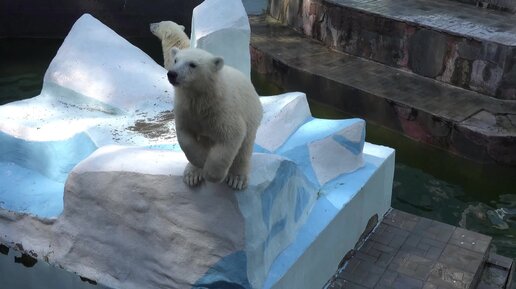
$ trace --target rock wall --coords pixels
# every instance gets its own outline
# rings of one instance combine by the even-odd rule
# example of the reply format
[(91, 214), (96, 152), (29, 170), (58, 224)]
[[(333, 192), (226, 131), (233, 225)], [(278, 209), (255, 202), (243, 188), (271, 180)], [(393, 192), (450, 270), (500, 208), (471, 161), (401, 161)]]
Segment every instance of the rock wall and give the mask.
[(269, 6), (269, 15), (316, 39), (337, 50), (379, 62), (390, 66), (409, 70), (417, 74), (498, 98), (516, 100), (516, 47), (462, 35), (456, 35), (424, 27), (416, 22), (392, 19), (386, 16), (356, 9), (351, 5), (340, 5), (337, 1), (315, 0), (271, 0)]

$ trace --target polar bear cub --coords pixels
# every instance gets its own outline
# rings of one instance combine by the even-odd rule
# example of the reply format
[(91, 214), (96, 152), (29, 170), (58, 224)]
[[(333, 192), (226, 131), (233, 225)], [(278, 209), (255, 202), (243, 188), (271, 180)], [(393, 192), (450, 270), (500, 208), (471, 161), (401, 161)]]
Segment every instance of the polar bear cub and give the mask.
[(190, 47), (190, 40), (184, 31), (185, 27), (176, 23), (172, 21), (163, 21), (156, 23), (150, 23), (150, 31), (161, 40), (162, 47), (164, 60), (164, 66), (167, 70), (171, 67), (172, 61), (171, 51), (173, 47), (177, 47), (181, 49)]
[(175, 101), (176, 131), (179, 143), (189, 162), (185, 169), (183, 178), (187, 185), (196, 186), (204, 179), (211, 182), (219, 182), (226, 181), (229, 186), (239, 190), (247, 187), (250, 162), (257, 130), (262, 118), (263, 110), (257, 94), (250, 80), (239, 71), (224, 64), (223, 58), (214, 56), (204, 50), (191, 48), (182, 50), (173, 47), (172, 52), (173, 64), (167, 75), (170, 83), (175, 87)]

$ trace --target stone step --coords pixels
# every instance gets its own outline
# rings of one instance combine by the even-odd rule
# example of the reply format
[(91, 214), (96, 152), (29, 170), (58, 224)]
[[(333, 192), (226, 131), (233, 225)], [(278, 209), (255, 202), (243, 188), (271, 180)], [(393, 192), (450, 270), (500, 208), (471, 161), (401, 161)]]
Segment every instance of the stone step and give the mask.
[(480, 279), (479, 283), (476, 289), (510, 289), (514, 287), (512, 287), (514, 271), (514, 260), (494, 253), (490, 253), (485, 263)]
[(337, 50), (379, 62), (390, 66), (404, 69), (426, 77), (502, 99), (516, 99), (516, 15), (499, 11), (478, 8), (470, 5), (448, 0), (330, 0), (304, 1), (302, 6), (299, 0), (275, 0), (270, 2), (269, 12), (272, 17), (295, 28)]
[(330, 50), (319, 42), (308, 38), (269, 17), (251, 17), (251, 48), (253, 69), (259, 73), (266, 74), (268, 79), (291, 91), (295, 90), (305, 92), (311, 99), (319, 101), (368, 120), (398, 131), (414, 139), (440, 147), (462, 156), (484, 162), (497, 162), (516, 166), (516, 106), (516, 102), (498, 99), (436, 81), (404, 70), (394, 68), (358, 57)]
[(387, 214), (379, 225), (368, 237), (362, 245), (347, 254), (348, 258), (327, 285), (327, 289), (345, 289), (349, 288), (362, 289), (372, 288), (377, 289), (410, 289), (474, 289), (481, 279), (482, 269), (489, 256), (491, 237), (450, 225), (393, 209)]

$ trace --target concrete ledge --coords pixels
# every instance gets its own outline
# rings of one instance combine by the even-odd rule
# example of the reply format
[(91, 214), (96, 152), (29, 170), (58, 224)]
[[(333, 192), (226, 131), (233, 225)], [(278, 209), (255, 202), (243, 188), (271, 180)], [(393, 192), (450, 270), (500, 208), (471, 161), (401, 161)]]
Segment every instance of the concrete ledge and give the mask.
[(254, 17), (251, 21), (252, 36), (251, 40), (252, 62), (253, 69), (259, 73), (265, 74), (268, 78), (287, 90), (305, 91), (310, 98), (337, 108), (402, 133), (413, 139), (439, 147), (464, 157), (487, 163), (496, 162), (516, 166), (516, 102), (491, 98), (478, 93), (458, 88), (402, 70), (390, 67), (352, 55), (332, 51), (320, 43), (304, 36), (270, 18)]
[(271, 16), (336, 50), (372, 60), (391, 66), (411, 71), (417, 74), (488, 95), (503, 99), (516, 99), (516, 67), (515, 63), (516, 29), (516, 15), (494, 11), (488, 11), (453, 1), (441, 0), (388, 1), (382, 0), (316, 0), (312, 1), (290, 0), (270, 0), (269, 11)]

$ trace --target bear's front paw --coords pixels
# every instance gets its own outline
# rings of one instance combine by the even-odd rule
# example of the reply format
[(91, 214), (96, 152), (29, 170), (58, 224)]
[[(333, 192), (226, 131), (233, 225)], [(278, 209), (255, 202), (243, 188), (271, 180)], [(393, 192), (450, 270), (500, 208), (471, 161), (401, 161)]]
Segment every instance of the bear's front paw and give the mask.
[(236, 175), (229, 173), (226, 179), (226, 183), (233, 189), (238, 190), (242, 190), (246, 188), (247, 186), (247, 176), (245, 175)]
[(203, 178), (202, 173), (202, 169), (196, 167), (190, 163), (189, 162), (185, 168), (183, 176), (183, 181), (189, 186), (193, 187), (198, 185), (202, 182)]

